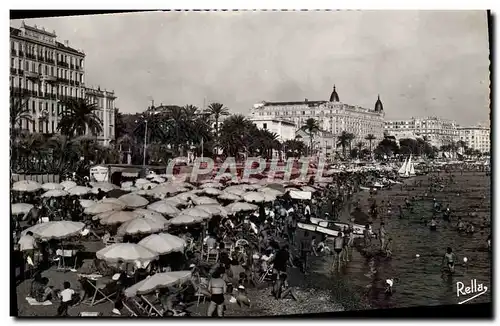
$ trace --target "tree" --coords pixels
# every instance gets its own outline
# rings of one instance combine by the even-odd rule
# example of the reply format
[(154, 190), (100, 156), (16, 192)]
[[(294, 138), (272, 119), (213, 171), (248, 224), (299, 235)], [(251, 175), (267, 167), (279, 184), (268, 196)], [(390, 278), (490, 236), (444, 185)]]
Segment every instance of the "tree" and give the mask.
[(63, 109), (60, 122), (57, 129), (62, 134), (70, 137), (81, 136), (85, 135), (88, 130), (91, 134), (96, 135), (102, 132), (102, 121), (96, 114), (97, 108), (95, 104), (91, 103), (83, 99), (67, 99), (62, 101)]
[(286, 140), (283, 145), (285, 151), (285, 155), (287, 159), (291, 157), (297, 158), (304, 154), (305, 149), (306, 145), (299, 139), (294, 139), (290, 140)]
[(372, 142), (377, 138), (372, 134), (368, 134), (365, 138), (369, 143), (369, 148), (371, 154), (372, 152)]
[(233, 115), (225, 119), (220, 128), (220, 143), (225, 155), (230, 156), (237, 157), (240, 152), (247, 154), (251, 141), (252, 133), (257, 129), (252, 122), (242, 115)]
[(214, 118), (215, 122), (215, 136), (218, 141), (219, 137), (219, 121), (221, 116), (225, 116), (229, 115), (229, 112), (227, 108), (222, 105), (224, 104), (218, 103), (211, 103), (208, 107), (207, 112), (210, 116)]
[(346, 149), (348, 146), (350, 150), (352, 140), (354, 139), (354, 135), (345, 131), (342, 131), (341, 136), (340, 134), (337, 138), (338, 141), (337, 146), (341, 146), (342, 148), (342, 152), (345, 159), (346, 156)]
[(399, 147), (397, 143), (395, 141), (388, 138), (384, 138), (377, 146), (374, 151), (376, 157), (380, 159), (384, 157), (384, 156), (391, 157), (394, 155), (399, 153)]
[(22, 120), (26, 120), (32, 123), (32, 116), (28, 106), (29, 97), (25, 96), (21, 93), (17, 92), (10, 92), (10, 126), (12, 134), (16, 130), (17, 130)]
[(319, 122), (313, 118), (308, 118), (305, 123), (300, 129), (305, 132), (308, 136), (310, 141), (309, 147), (310, 151), (307, 155), (311, 156), (313, 151), (313, 139), (314, 137), (320, 130)]
[(123, 136), (127, 134), (128, 134), (127, 125), (124, 118), (124, 115), (116, 108), (114, 112), (115, 117), (115, 127), (114, 125), (115, 131), (115, 139), (118, 139)]

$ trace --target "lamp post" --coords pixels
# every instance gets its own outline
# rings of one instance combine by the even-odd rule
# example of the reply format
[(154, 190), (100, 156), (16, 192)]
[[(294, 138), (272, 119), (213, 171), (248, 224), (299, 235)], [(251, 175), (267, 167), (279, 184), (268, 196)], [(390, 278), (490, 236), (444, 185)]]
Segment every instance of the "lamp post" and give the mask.
[(146, 159), (147, 141), (147, 136), (148, 126), (148, 122), (149, 121), (145, 120), (145, 126), (144, 143), (143, 161), (143, 168), (145, 167), (146, 163)]

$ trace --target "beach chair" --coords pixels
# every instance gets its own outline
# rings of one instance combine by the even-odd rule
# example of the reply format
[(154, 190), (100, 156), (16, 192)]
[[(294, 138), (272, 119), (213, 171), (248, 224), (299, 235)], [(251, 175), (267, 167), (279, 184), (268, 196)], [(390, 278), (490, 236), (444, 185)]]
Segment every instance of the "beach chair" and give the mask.
[(208, 289), (207, 291), (208, 285), (208, 279), (206, 278), (199, 278), (199, 282), (198, 289), (195, 294), (195, 295), (197, 298), (197, 306), (199, 306), (200, 302), (202, 299), (203, 297), (203, 303), (205, 303), (207, 297)]
[(155, 317), (162, 317), (163, 315), (163, 308), (159, 300), (156, 296), (152, 295), (141, 295), (140, 297), (144, 304), (148, 313), (148, 316)]
[(74, 265), (72, 269), (76, 269), (77, 261), (77, 254), (76, 250), (58, 249), (56, 251), (56, 256), (53, 260), (53, 262), (57, 262), (57, 270), (67, 270), (68, 268), (66, 265), (66, 258), (70, 258), (74, 257)]
[(103, 241), (105, 245), (106, 246), (117, 243), (122, 243), (123, 241), (123, 237), (119, 236), (115, 236), (108, 238), (105, 242), (103, 239)]
[(98, 279), (93, 279), (85, 277), (81, 277), (79, 280), (85, 293), (89, 295), (89, 299), (83, 302), (90, 306), (94, 306), (107, 300), (113, 303), (115, 302), (111, 299), (117, 294), (117, 282), (108, 277), (102, 277)]
[(266, 271), (262, 274), (258, 281), (260, 283), (262, 283), (266, 281), (268, 282), (272, 281), (273, 271), (273, 265), (270, 265)]

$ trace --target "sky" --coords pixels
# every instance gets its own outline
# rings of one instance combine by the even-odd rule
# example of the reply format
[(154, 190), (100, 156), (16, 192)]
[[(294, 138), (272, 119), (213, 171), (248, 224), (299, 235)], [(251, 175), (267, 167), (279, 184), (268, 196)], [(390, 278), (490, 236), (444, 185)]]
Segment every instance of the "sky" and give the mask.
[[(123, 113), (142, 112), (154, 98), (155, 104), (194, 105), (202, 107), (212, 102), (222, 103), (233, 113), (249, 114), (252, 104), (264, 101), (328, 100), (335, 83), (341, 102), (373, 108), (379, 93), (387, 119), (407, 119), (412, 117), (433, 116), (454, 120), (463, 125), (489, 122), (489, 50), (486, 11), (373, 11), (247, 12), (151, 12), (26, 19), (25, 24), (56, 31), (59, 41), (69, 40), (69, 45), (85, 51), (86, 85), (114, 90), (117, 96), (116, 105)], [(22, 20), (11, 20), (11, 27), (19, 27)]]

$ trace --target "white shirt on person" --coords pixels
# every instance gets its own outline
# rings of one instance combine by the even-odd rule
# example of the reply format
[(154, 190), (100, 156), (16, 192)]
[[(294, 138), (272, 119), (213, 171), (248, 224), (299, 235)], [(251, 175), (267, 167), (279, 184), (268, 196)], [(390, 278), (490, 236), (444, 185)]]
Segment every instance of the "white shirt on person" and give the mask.
[(23, 235), (18, 242), (21, 251), (32, 250), (36, 248), (36, 241), (33, 236), (27, 235)]
[(310, 215), (311, 214), (311, 210), (309, 205), (308, 204), (305, 208), (304, 214), (306, 215)]
[(68, 288), (69, 289), (64, 289), (64, 290), (60, 292), (60, 294), (62, 302), (66, 302), (71, 301), (73, 296), (75, 293), (76, 292), (72, 289)]

